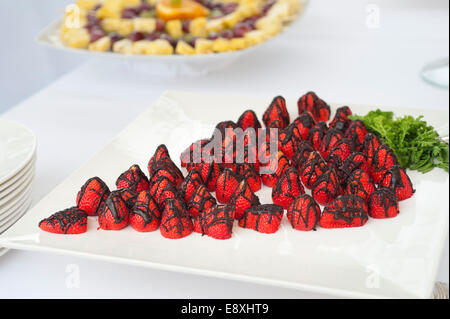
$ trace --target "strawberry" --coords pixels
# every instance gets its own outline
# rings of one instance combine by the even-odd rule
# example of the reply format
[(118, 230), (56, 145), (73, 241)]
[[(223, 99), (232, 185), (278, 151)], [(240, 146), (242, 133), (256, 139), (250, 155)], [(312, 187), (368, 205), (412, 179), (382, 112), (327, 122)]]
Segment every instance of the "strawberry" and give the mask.
[(276, 96), (273, 100), (263, 115), (263, 121), (266, 126), (267, 127), (285, 128), (289, 125), (290, 121), (290, 117), (286, 107), (286, 103), (285, 99), (281, 96)]
[(183, 201), (179, 199), (168, 199), (163, 213), (160, 227), (160, 231), (163, 237), (171, 239), (179, 239), (185, 237), (189, 235), (193, 232), (193, 225), (192, 221), (187, 212), (186, 207)]
[(130, 215), (129, 222), (132, 227), (139, 232), (148, 232), (155, 231), (159, 226), (161, 218), (161, 212), (158, 207), (156, 200), (152, 197), (148, 191), (142, 191), (138, 196), (135, 207), (130, 211)]
[(365, 136), (363, 143), (362, 149), (362, 153), (366, 156), (368, 163), (371, 165), (375, 153), (381, 144), (381, 143), (375, 134), (369, 133)]
[(262, 185), (261, 177), (260, 176), (253, 166), (250, 164), (245, 163), (241, 163), (236, 165), (236, 174), (240, 177), (246, 179), (252, 191), (255, 192), (259, 191), (261, 189)]
[(256, 130), (260, 128), (261, 128), (261, 124), (259, 121), (257, 116), (253, 110), (246, 110), (239, 118), (237, 124), (238, 127), (242, 128), (243, 132), (244, 131), (248, 128), (253, 128)]
[(339, 144), (339, 143), (344, 137), (343, 133), (335, 129), (331, 128), (327, 131), (327, 132), (320, 145), (319, 150), (321, 154), (324, 158), (327, 158), (329, 153), (333, 148)]
[(381, 187), (372, 193), (368, 201), (369, 211), (369, 216), (373, 218), (391, 218), (397, 216), (399, 213), (399, 209), (398, 200), (393, 190), (389, 188)]
[(368, 221), (368, 208), (365, 200), (361, 197), (357, 195), (341, 195), (326, 207), (324, 209), (319, 222), (321, 227), (326, 228), (336, 228), (357, 227), (362, 226)]
[(101, 229), (108, 230), (120, 230), (124, 228), (128, 225), (129, 221), (129, 211), (119, 192), (113, 191), (109, 196), (104, 204), (100, 210), (98, 217), (98, 221)]
[(147, 178), (138, 165), (132, 165), (130, 169), (121, 174), (117, 180), (116, 183), (117, 188), (120, 189), (124, 188), (132, 190), (139, 193), (143, 191), (149, 190), (149, 182)]
[(197, 217), (201, 211), (205, 210), (216, 205), (216, 200), (210, 193), (203, 184), (199, 185), (190, 198), (187, 204), (187, 208), (189, 212), (193, 217)]
[(309, 112), (305, 112), (301, 114), (289, 125), (293, 126), (297, 127), (297, 128), (300, 133), (301, 139), (305, 141), (308, 137), (310, 129), (315, 125), (315, 122), (312, 116)]
[(351, 123), (351, 120), (347, 117), (353, 114), (352, 113), (351, 109), (347, 106), (342, 106), (336, 110), (336, 113), (334, 119), (330, 122), (329, 126), (330, 128), (334, 128), (344, 133), (346, 132)]
[(119, 193), (122, 199), (125, 203), (128, 209), (132, 210), (134, 207), (139, 194), (136, 192), (132, 190), (128, 189), (121, 189), (119, 190), (115, 191)]
[(223, 240), (231, 238), (235, 212), (233, 206), (225, 205), (218, 205), (209, 208), (201, 212), (195, 221), (194, 231), (211, 237), (216, 239)]
[(315, 230), (317, 224), (320, 218), (320, 208), (319, 206), (312, 197), (306, 194), (302, 194), (293, 201), (289, 206), (287, 210), (287, 217), (291, 224), (294, 229), (304, 231)]
[(239, 184), (239, 179), (231, 169), (225, 168), (220, 174), (217, 179), (215, 188), (216, 190), (216, 196), (218, 201), (223, 204), (229, 204), (232, 195), (238, 186)]
[(375, 183), (379, 183), (386, 172), (388, 170), (395, 165), (399, 164), (398, 163), (397, 159), (393, 151), (386, 145), (382, 144), (376, 149), (374, 154), (372, 158), (370, 169), (370, 174)]
[(258, 157), (258, 149), (256, 145), (254, 145), (248, 144), (244, 146), (244, 155), (243, 162), (249, 164), (253, 167), (256, 172), (259, 172), (260, 165)]
[(324, 121), (328, 121), (330, 116), (330, 108), (328, 104), (317, 96), (314, 92), (309, 92), (298, 99), (298, 113), (301, 114), (307, 111), (311, 113), (313, 117), (316, 122)]
[(312, 190), (312, 195), (314, 199), (318, 204), (322, 205), (326, 205), (333, 201), (336, 197), (340, 195), (342, 192), (340, 181), (334, 166), (329, 166), (327, 170), (319, 177), (313, 185)]
[(180, 156), (181, 166), (187, 168), (188, 164), (196, 164), (201, 163), (203, 157), (203, 153), (202, 155), (204, 148), (212, 141), (209, 139), (202, 139), (204, 140), (199, 140), (190, 145), (186, 150), (184, 150)]
[(345, 134), (345, 136), (351, 140), (353, 144), (352, 147), (355, 151), (360, 151), (363, 145), (363, 144), (365, 137), (368, 133), (368, 132), (364, 124), (361, 120), (354, 120), (350, 125), (347, 130)]
[(386, 171), (380, 182), (380, 185), (392, 189), (395, 193), (399, 201), (401, 201), (412, 197), (415, 192), (411, 181), (409, 177), (406, 173), (404, 169), (399, 165), (394, 165)]
[(341, 163), (345, 162), (345, 161), (350, 155), (353, 151), (352, 150), (351, 141), (346, 138), (344, 138), (336, 143), (334, 147), (330, 150), (328, 154), (327, 161), (328, 161), (335, 156), (339, 158), (338, 162)]
[(183, 175), (179, 168), (175, 164), (171, 159), (167, 149), (164, 145), (160, 145), (157, 149), (155, 153), (149, 161), (148, 166), (149, 176), (151, 181), (155, 180), (158, 176), (165, 176), (170, 179), (175, 186), (178, 186), (183, 180)]
[(310, 153), (309, 157), (299, 170), (300, 177), (303, 184), (306, 188), (311, 189), (313, 185), (320, 176), (327, 170), (327, 166), (320, 153), (315, 151)]
[(39, 222), (39, 227), (43, 230), (47, 232), (59, 234), (79, 234), (83, 233), (87, 231), (87, 220), (88, 214), (83, 211), (77, 207), (73, 207), (68, 209), (58, 212), (43, 220)]
[(166, 145), (162, 144), (158, 146), (154, 154), (149, 161), (148, 165), (148, 169), (151, 177), (152, 174), (151, 169), (155, 163), (160, 161), (163, 160), (171, 160), (168, 149), (167, 149)]
[(299, 143), (299, 144), (297, 152), (294, 155), (292, 159), (292, 164), (298, 169), (300, 169), (303, 164), (305, 163), (308, 158), (310, 153), (314, 151), (314, 149), (310, 143), (309, 141), (304, 140)]
[(261, 233), (269, 234), (278, 231), (283, 215), (283, 208), (280, 206), (271, 204), (262, 205), (254, 206), (246, 210), (243, 216), (239, 221), (239, 226), (243, 228), (247, 228), (252, 229)]
[(77, 203), (77, 207), (89, 215), (94, 216), (98, 215), (98, 212), (103, 203), (105, 202), (110, 193), (108, 186), (98, 177), (94, 177), (90, 179), (82, 186), (80, 191), (78, 192), (76, 201)]
[(218, 164), (214, 162), (208, 163), (210, 162), (204, 162), (197, 164), (194, 166), (187, 167), (189, 171), (196, 167), (209, 191), (215, 191), (215, 187), (217, 179), (220, 173), (220, 168)]
[(338, 173), (340, 177), (342, 182), (345, 182), (352, 172), (358, 169), (361, 169), (370, 175), (370, 167), (366, 160), (366, 158), (364, 154), (357, 152), (355, 152), (350, 155), (340, 167), (338, 171)]
[(280, 178), (275, 186), (272, 191), (272, 195), (273, 203), (277, 205), (281, 206), (285, 209), (287, 209), (293, 200), (300, 195), (305, 193), (303, 186), (301, 183), (299, 175), (297, 169), (291, 167), (286, 169), (284, 173)]
[(368, 173), (361, 169), (355, 169), (348, 178), (346, 182), (347, 186), (346, 187), (346, 194), (359, 195), (367, 201), (372, 193), (375, 191), (375, 185), (370, 177)]
[(281, 130), (279, 134), (279, 145), (284, 154), (289, 158), (287, 159), (292, 159), (294, 155), (297, 151), (300, 143), (302, 139), (300, 132), (297, 126), (293, 125), (289, 125), (286, 129)]
[(180, 195), (184, 200), (187, 203), (189, 199), (195, 190), (198, 186), (204, 184), (204, 183), (203, 179), (198, 170), (194, 168), (190, 171), (186, 177), (180, 185), (178, 189)]
[(247, 181), (244, 178), (239, 184), (232, 196), (229, 204), (235, 207), (235, 218), (239, 220), (243, 215), (246, 209), (251, 208), (249, 207), (260, 205), (259, 197), (255, 195), (251, 189)]
[(308, 139), (314, 149), (318, 151), (322, 142), (322, 141), (325, 137), (328, 130), (327, 124), (324, 122), (318, 122), (311, 128), (308, 135)]
[(176, 188), (169, 179), (164, 176), (160, 176), (152, 185), (149, 191), (150, 195), (155, 199), (158, 205), (159, 210), (163, 212), (167, 200), (175, 198), (181, 198)]
[(274, 187), (279, 179), (282, 175), (286, 169), (290, 167), (289, 161), (283, 152), (279, 151), (275, 156), (271, 158), (267, 164), (260, 168), (261, 177), (262, 181), (266, 186), (270, 187)]

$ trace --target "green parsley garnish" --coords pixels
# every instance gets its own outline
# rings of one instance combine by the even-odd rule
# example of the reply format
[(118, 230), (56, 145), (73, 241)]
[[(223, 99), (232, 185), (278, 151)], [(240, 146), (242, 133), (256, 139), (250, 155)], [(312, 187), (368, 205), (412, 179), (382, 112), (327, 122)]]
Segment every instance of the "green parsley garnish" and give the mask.
[(411, 116), (406, 116), (394, 119), (394, 112), (384, 112), (379, 109), (375, 111), (370, 111), (367, 115), (363, 116), (353, 115), (349, 117), (354, 120), (359, 119), (364, 123), (367, 129), (378, 136), (382, 142), (389, 146), (395, 153), (401, 166), (424, 173), (431, 171), (434, 167), (440, 167), (449, 173), (449, 145), (440, 139), (439, 135), (433, 127), (428, 125), (422, 116), (415, 118)]

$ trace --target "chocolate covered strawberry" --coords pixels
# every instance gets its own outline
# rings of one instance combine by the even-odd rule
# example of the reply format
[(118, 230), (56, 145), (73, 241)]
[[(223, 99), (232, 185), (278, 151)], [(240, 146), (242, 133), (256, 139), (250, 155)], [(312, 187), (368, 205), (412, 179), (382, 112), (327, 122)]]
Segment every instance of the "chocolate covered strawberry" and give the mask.
[(204, 148), (212, 141), (209, 139), (203, 139), (197, 141), (193, 143), (185, 150), (184, 150), (180, 156), (181, 166), (186, 168), (190, 164), (197, 164), (202, 162), (202, 158), (203, 158), (202, 154), (204, 150)]
[(392, 189), (395, 193), (399, 201), (401, 201), (412, 197), (415, 192), (411, 181), (409, 177), (406, 173), (404, 169), (399, 165), (394, 165), (386, 171), (379, 184), (382, 186)]
[(261, 164), (260, 170), (262, 182), (269, 187), (274, 187), (279, 179), (282, 175), (286, 169), (290, 167), (289, 160), (283, 152), (281, 150), (275, 154), (270, 156), (267, 164)]
[(136, 201), (139, 194), (136, 192), (132, 190), (128, 189), (120, 189), (120, 190), (115, 191), (119, 193), (126, 205), (131, 211), (135, 205)]
[(193, 232), (193, 224), (191, 219), (186, 209), (186, 207), (183, 201), (179, 199), (168, 199), (167, 203), (163, 212), (160, 227), (160, 231), (162, 236), (166, 238), (173, 239), (179, 239), (185, 237), (189, 235)]
[(337, 196), (341, 195), (342, 191), (340, 181), (338, 175), (334, 166), (329, 166), (327, 170), (322, 174), (320, 176), (312, 186), (312, 195), (314, 199), (318, 204), (322, 205), (326, 205), (333, 201)]
[(93, 177), (87, 181), (81, 188), (77, 195), (76, 204), (77, 202), (77, 207), (89, 215), (93, 216), (97, 216), (100, 208), (106, 200), (110, 193), (108, 186), (101, 179), (97, 177)]
[(366, 158), (364, 154), (357, 152), (355, 152), (350, 155), (340, 167), (338, 171), (338, 173), (340, 177), (342, 182), (345, 182), (352, 172), (358, 169), (361, 169), (367, 173), (370, 173), (370, 167), (366, 160)]
[(140, 193), (141, 191), (145, 191), (149, 189), (149, 183), (148, 179), (142, 171), (138, 165), (132, 165), (130, 169), (121, 174), (117, 180), (116, 183), (117, 188), (120, 189), (124, 188), (133, 190), (134, 191)]
[(296, 127), (300, 133), (301, 137), (302, 140), (306, 140), (308, 137), (310, 129), (315, 125), (315, 121), (312, 116), (309, 112), (305, 112), (301, 114), (289, 125)]
[(286, 210), (293, 200), (300, 195), (305, 193), (303, 186), (301, 183), (299, 174), (296, 168), (290, 167), (284, 173), (280, 178), (275, 186), (272, 191), (272, 195), (273, 203), (281, 206)]
[(167, 200), (175, 198), (181, 198), (176, 188), (169, 179), (164, 176), (160, 176), (151, 186), (149, 192), (150, 194), (156, 201), (160, 210), (163, 211)]
[(198, 170), (194, 168), (194, 169), (190, 170), (188, 174), (178, 188), (179, 193), (182, 199), (187, 203), (189, 199), (194, 192), (196, 188), (200, 185), (204, 184), (204, 183), (203, 179)]
[(320, 150), (320, 146), (322, 142), (322, 141), (325, 137), (328, 130), (327, 124), (324, 122), (318, 122), (311, 128), (308, 135), (308, 139), (311, 144), (316, 151)]
[(239, 220), (247, 209), (254, 206), (260, 205), (259, 198), (254, 193), (251, 189), (247, 181), (244, 178), (239, 184), (232, 196), (229, 204), (235, 206), (235, 218)]
[(171, 159), (167, 149), (164, 144), (158, 147), (155, 153), (150, 160), (148, 166), (150, 181), (153, 181), (160, 176), (164, 176), (170, 179), (173, 184), (177, 187), (183, 180), (183, 175), (179, 168), (175, 164)]
[(313, 185), (318, 179), (327, 169), (326, 163), (322, 157), (319, 152), (314, 151), (310, 153), (308, 158), (302, 166), (299, 171), (300, 177), (303, 184), (306, 188), (311, 189)]
[(298, 99), (298, 113), (301, 114), (307, 111), (311, 113), (313, 117), (316, 122), (324, 121), (328, 121), (330, 117), (330, 108), (328, 104), (317, 96), (314, 92), (309, 92)]
[(289, 125), (290, 121), (290, 117), (286, 107), (286, 103), (285, 99), (281, 96), (276, 96), (273, 100), (263, 115), (263, 121), (266, 127), (275, 127), (280, 129), (285, 128)]
[(169, 152), (166, 146), (167, 145), (162, 144), (158, 146), (154, 154), (149, 161), (148, 165), (148, 169), (151, 176), (152, 174), (152, 168), (155, 164), (157, 162), (163, 160), (171, 160)]
[(329, 127), (334, 128), (344, 133), (346, 132), (352, 121), (347, 117), (353, 114), (352, 113), (352, 112), (348, 106), (342, 106), (336, 110), (336, 112), (335, 116), (331, 122), (330, 121)]
[(327, 131), (327, 132), (322, 141), (320, 145), (319, 150), (323, 158), (327, 158), (330, 151), (342, 141), (344, 137), (343, 133), (335, 129), (331, 128)]
[(205, 185), (201, 184), (203, 185), (199, 185), (192, 195), (187, 203), (187, 208), (190, 214), (195, 217), (199, 215), (200, 212), (216, 205), (216, 200), (210, 193), (207, 189)]
[(135, 207), (130, 211), (130, 215), (129, 222), (132, 227), (136, 230), (140, 232), (148, 232), (155, 231), (159, 226), (162, 214), (158, 207), (156, 200), (152, 197), (148, 191), (142, 191), (138, 196)]
[(368, 133), (365, 137), (363, 143), (361, 152), (365, 155), (369, 164), (372, 164), (372, 161), (377, 149), (378, 149), (381, 144), (381, 143), (377, 137), (377, 136), (372, 133)]
[(253, 165), (246, 163), (236, 164), (236, 174), (242, 178), (246, 179), (249, 185), (253, 192), (257, 192), (261, 189), (262, 185), (261, 177), (255, 169)]
[(87, 220), (88, 214), (83, 211), (77, 207), (73, 207), (56, 213), (47, 218), (40, 221), (39, 226), (41, 229), (47, 232), (59, 234), (79, 234), (83, 233), (87, 231)]
[(283, 209), (280, 205), (267, 204), (265, 205), (254, 206), (246, 210), (239, 222), (240, 227), (252, 229), (261, 233), (265, 233), (269, 234), (278, 231), (283, 215)]
[(367, 201), (372, 193), (375, 191), (375, 185), (370, 177), (368, 173), (361, 169), (356, 169), (351, 173), (346, 182), (346, 194), (359, 195)]
[(356, 151), (360, 151), (363, 145), (363, 144), (365, 137), (368, 133), (368, 132), (363, 122), (359, 120), (354, 120), (350, 125), (347, 130), (345, 136), (351, 140), (353, 144), (353, 149)]
[(364, 225), (368, 219), (368, 208), (365, 200), (361, 197), (357, 195), (341, 195), (326, 207), (324, 209), (320, 218), (320, 226), (324, 228), (336, 228), (359, 227)]
[(368, 201), (369, 211), (369, 216), (373, 218), (391, 218), (397, 216), (399, 213), (399, 209), (398, 200), (393, 190), (389, 188), (381, 187), (373, 192), (370, 196)]
[(246, 110), (239, 118), (237, 122), (237, 126), (241, 128), (244, 132), (247, 128), (253, 128), (256, 130), (260, 128), (261, 128), (261, 124), (259, 121), (257, 116), (253, 110)]
[(304, 140), (299, 143), (299, 144), (297, 152), (294, 155), (292, 159), (292, 164), (298, 169), (300, 169), (303, 164), (305, 163), (308, 158), (310, 154), (310, 153), (314, 151), (314, 149), (310, 143), (309, 141)]
[(121, 196), (119, 192), (113, 191), (109, 196), (101, 208), (98, 216), (98, 220), (100, 228), (106, 230), (120, 230), (124, 228), (128, 225), (129, 221), (129, 210)]
[(302, 139), (300, 132), (297, 126), (291, 125), (284, 129), (279, 132), (279, 145), (284, 154), (290, 159), (292, 159), (294, 155), (298, 150), (298, 147)]
[(215, 191), (215, 187), (217, 179), (220, 173), (220, 167), (217, 163), (213, 162), (201, 162), (203, 163), (196, 164), (189, 167), (188, 168), (189, 171), (193, 169), (193, 168), (197, 169), (209, 191)]
[(232, 230), (235, 216), (234, 217), (235, 212), (234, 207), (229, 205), (218, 205), (209, 208), (201, 212), (195, 221), (194, 231), (208, 236), (216, 239), (223, 240), (231, 238), (232, 234)]
[(342, 163), (346, 162), (345, 161), (351, 154), (353, 152), (351, 144), (351, 141), (346, 138), (344, 138), (336, 143), (334, 147), (328, 152), (327, 161), (330, 161), (331, 158), (334, 158), (335, 163), (336, 161), (335, 157), (339, 158), (338, 162)]
[(387, 171), (388, 170), (398, 163), (397, 159), (393, 151), (386, 145), (382, 144), (376, 149), (371, 161), (370, 170), (370, 174), (375, 183), (379, 183)]
[(230, 201), (232, 195), (238, 186), (239, 184), (239, 179), (237, 175), (229, 168), (225, 168), (220, 174), (217, 179), (215, 188), (216, 192), (217, 201), (223, 204), (228, 204)]
[(320, 208), (319, 206), (312, 197), (306, 194), (302, 194), (295, 199), (289, 206), (287, 210), (287, 217), (293, 228), (297, 230), (307, 231), (311, 230), (315, 230), (320, 218)]

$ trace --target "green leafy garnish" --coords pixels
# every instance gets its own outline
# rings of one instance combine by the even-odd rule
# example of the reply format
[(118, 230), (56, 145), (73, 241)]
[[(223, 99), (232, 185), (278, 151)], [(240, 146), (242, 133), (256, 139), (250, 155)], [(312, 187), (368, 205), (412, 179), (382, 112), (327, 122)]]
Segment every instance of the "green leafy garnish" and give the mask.
[(367, 115), (363, 116), (353, 115), (349, 117), (353, 120), (359, 119), (364, 123), (367, 129), (378, 136), (382, 142), (389, 146), (395, 153), (400, 164), (404, 167), (424, 173), (431, 171), (434, 167), (440, 167), (449, 173), (449, 145), (440, 139), (438, 134), (432, 126), (427, 125), (422, 116), (415, 118), (411, 116), (406, 116), (398, 118), (394, 118), (393, 112), (384, 112), (379, 109), (375, 111), (370, 111)]

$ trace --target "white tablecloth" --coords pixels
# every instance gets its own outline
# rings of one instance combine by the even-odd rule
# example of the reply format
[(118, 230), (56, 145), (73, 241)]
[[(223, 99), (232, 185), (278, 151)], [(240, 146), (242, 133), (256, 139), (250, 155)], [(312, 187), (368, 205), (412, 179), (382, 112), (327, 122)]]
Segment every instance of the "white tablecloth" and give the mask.
[[(293, 98), (313, 89), (327, 101), (392, 106), (403, 106), (434, 109), (449, 107), (449, 91), (432, 87), (422, 81), (418, 75), (423, 65), (437, 58), (448, 56), (448, 1), (372, 1), (378, 5), (380, 15), (379, 26), (375, 27), (368, 15), (371, 10), (364, 1), (325, 1), (313, 0), (306, 13), (295, 27), (268, 46), (244, 58), (223, 71), (196, 78), (151, 77), (146, 71), (131, 70), (127, 65), (92, 60), (71, 72), (2, 116), (19, 121), (30, 127), (38, 136), (38, 156), (34, 199), (35, 203), (78, 167), (83, 164), (167, 89), (226, 93), (234, 95), (263, 95), (269, 97), (280, 94)], [(228, 298), (232, 297), (279, 298), (327, 297), (306, 292), (140, 268), (58, 255), (20, 251), (11, 251), (0, 259), (0, 298), (27, 297), (87, 298), (92, 297), (145, 298)], [(449, 283), (448, 238), (437, 279)], [(80, 287), (66, 285), (73, 271), (72, 264), (79, 268)]]

